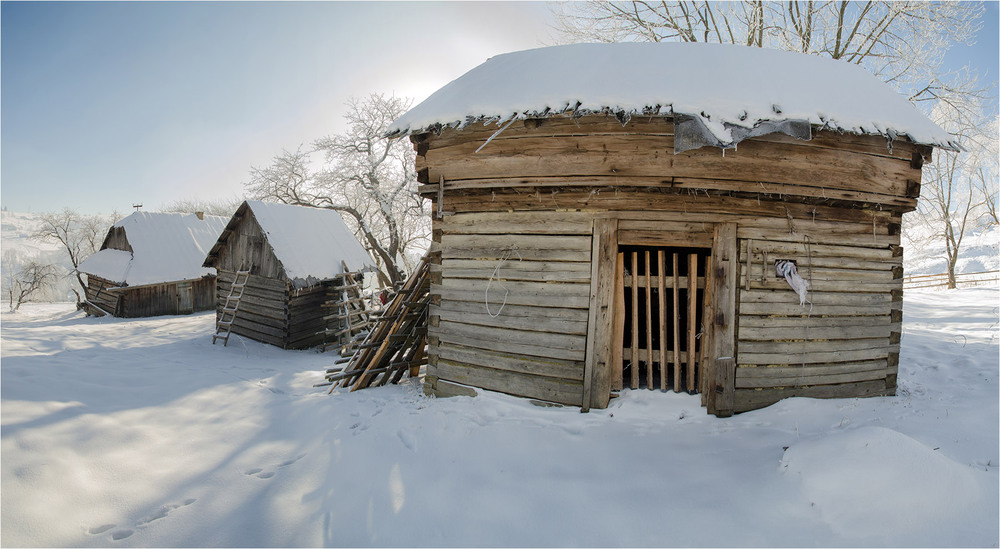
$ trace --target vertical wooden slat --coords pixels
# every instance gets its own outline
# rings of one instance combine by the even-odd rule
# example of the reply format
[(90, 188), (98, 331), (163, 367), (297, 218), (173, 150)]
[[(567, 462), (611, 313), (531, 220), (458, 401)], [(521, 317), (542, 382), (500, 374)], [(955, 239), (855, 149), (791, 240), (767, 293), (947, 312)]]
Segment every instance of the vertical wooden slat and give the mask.
[(654, 389), (653, 384), (653, 357), (652, 336), (653, 332), (652, 319), (652, 306), (651, 275), (650, 253), (648, 249), (644, 253), (645, 265), (645, 275), (646, 303), (645, 311), (646, 323), (646, 347), (647, 353), (646, 358), (647, 388), (650, 390)]
[(721, 223), (716, 225), (712, 251), (713, 332), (711, 355), (712, 379), (709, 387), (708, 412), (720, 417), (728, 417), (734, 413), (737, 306), (738, 265), (737, 228), (736, 223)]
[(660, 387), (661, 391), (666, 391), (667, 387), (667, 322), (665, 282), (664, 274), (666, 266), (665, 261), (665, 253), (662, 249), (657, 251), (657, 262), (658, 270), (657, 279), (659, 312), (660, 374), (661, 378), (660, 383)]
[(712, 303), (712, 294), (711, 289), (713, 285), (711, 264), (712, 260), (710, 255), (705, 258), (704, 271), (705, 285), (704, 287), (702, 305), (702, 315), (704, 332), (701, 339), (701, 347), (702, 351), (699, 367), (699, 391), (702, 395), (702, 405), (705, 407), (708, 390), (708, 381), (709, 361), (712, 337), (713, 332), (711, 319)]
[(614, 319), (614, 331), (612, 339), (612, 367), (610, 389), (620, 391), (623, 387), (623, 360), (625, 316), (624, 264), (624, 253), (620, 251), (617, 255), (615, 270)]
[(697, 288), (698, 266), (698, 257), (696, 253), (688, 253), (689, 262), (688, 273), (688, 317), (687, 376), (687, 391), (695, 391), (695, 376), (697, 365), (697, 359), (696, 348), (698, 327), (697, 324)]
[(639, 285), (638, 278), (638, 252), (631, 252), (631, 265), (632, 281), (631, 286), (632, 308), (631, 356), (630, 373), (630, 387), (637, 390), (639, 386), (638, 369), (638, 348), (639, 342), (638, 335), (638, 289)]
[(676, 393), (680, 391), (681, 370), (680, 355), (680, 331), (679, 286), (680, 286), (678, 253), (673, 253), (672, 260), (673, 304), (673, 371), (674, 375), (673, 384), (673, 388)]

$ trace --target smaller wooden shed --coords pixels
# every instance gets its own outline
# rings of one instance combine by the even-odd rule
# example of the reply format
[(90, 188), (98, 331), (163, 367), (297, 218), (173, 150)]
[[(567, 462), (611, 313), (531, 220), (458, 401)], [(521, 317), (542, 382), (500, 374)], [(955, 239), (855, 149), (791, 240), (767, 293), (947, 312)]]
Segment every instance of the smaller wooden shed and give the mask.
[(289, 349), (309, 348), (323, 343), (338, 301), (343, 298), (336, 282), (346, 273), (357, 273), (375, 269), (375, 263), (347, 226), (338, 212), (332, 210), (251, 200), (243, 203), (232, 217), (204, 260), (203, 266), (218, 269), (216, 315), (220, 315), (238, 270), (250, 272), (231, 331), (254, 340)]
[(85, 311), (100, 316), (107, 314), (120, 317), (139, 317), (174, 314), (187, 314), (214, 308), (215, 270), (201, 266), (206, 252), (217, 239), (225, 224), (226, 218), (201, 214), (135, 212), (111, 227), (99, 251), (78, 265), (78, 271), (87, 275)]

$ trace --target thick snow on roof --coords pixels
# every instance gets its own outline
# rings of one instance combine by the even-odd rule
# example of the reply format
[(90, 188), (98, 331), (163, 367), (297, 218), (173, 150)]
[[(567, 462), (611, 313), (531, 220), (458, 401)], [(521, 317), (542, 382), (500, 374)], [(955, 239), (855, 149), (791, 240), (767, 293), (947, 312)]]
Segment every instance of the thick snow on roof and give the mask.
[(730, 130), (732, 126), (751, 128), (760, 123), (788, 120), (804, 121), (833, 130), (894, 137), (907, 135), (915, 143), (956, 149), (956, 142), (894, 90), (861, 67), (846, 62), (792, 52), (729, 45), (694, 43), (617, 43), (556, 46), (497, 55), (448, 84), (393, 122), (387, 133), (392, 136), (428, 131), (440, 126), (461, 127), (476, 121), (501, 123), (511, 119), (543, 116), (570, 111), (579, 114), (609, 112), (623, 119), (638, 113), (683, 114), (699, 119), (723, 147), (741, 139)]
[(375, 267), (375, 263), (344, 222), (339, 212), (333, 210), (249, 200), (248, 204), (288, 276), (296, 286), (309, 285), (317, 281), (331, 278), (344, 272), (342, 262), (346, 262), (348, 269), (353, 272)]
[(104, 249), (94, 254), (80, 264), (77, 270), (116, 282), (134, 286), (195, 279), (215, 274), (215, 269), (202, 267), (204, 258), (223, 230), (227, 221), (224, 217), (205, 215), (202, 221), (195, 214), (136, 212), (116, 223), (113, 227), (122, 227), (133, 252), (109, 249)]

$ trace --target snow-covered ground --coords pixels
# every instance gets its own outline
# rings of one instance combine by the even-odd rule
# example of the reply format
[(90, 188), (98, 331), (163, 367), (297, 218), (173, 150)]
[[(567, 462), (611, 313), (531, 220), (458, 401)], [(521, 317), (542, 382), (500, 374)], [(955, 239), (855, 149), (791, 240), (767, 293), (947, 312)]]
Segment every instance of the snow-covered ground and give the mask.
[(576, 408), (541, 408), (526, 400), (493, 393), (447, 399), (424, 398), (418, 382), (332, 395), (312, 386), (336, 357), (311, 351), (287, 351), (233, 337), (231, 348), (211, 344), (213, 313), (136, 320), (86, 318), (69, 304), (30, 304), (2, 317), (0, 542), (5, 546), (998, 546), (999, 383), (998, 289), (906, 292), (898, 397), (831, 400), (789, 399), (768, 408), (721, 420), (707, 415), (696, 396), (640, 390), (624, 392), (608, 409), (582, 414)]

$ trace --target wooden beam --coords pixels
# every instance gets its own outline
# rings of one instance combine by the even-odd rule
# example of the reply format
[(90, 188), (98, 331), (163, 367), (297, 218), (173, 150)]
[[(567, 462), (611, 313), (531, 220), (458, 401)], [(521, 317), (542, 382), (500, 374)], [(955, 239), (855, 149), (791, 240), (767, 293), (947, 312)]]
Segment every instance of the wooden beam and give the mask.
[(737, 312), (737, 279), (738, 269), (737, 228), (735, 223), (722, 223), (716, 226), (712, 254), (713, 330), (714, 330), (710, 360), (712, 364), (712, 381), (709, 388), (710, 396), (707, 400), (709, 413), (722, 417), (728, 417), (734, 413)]

